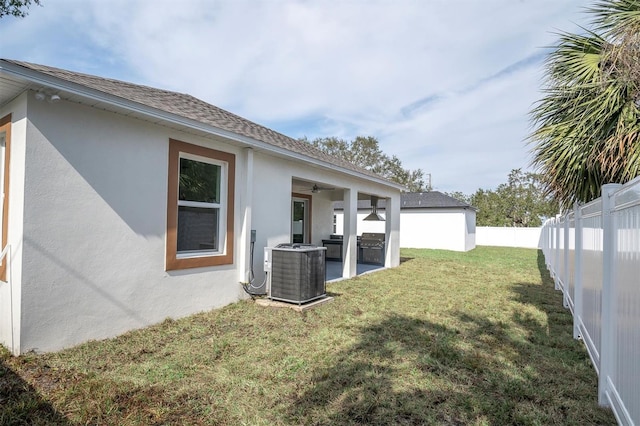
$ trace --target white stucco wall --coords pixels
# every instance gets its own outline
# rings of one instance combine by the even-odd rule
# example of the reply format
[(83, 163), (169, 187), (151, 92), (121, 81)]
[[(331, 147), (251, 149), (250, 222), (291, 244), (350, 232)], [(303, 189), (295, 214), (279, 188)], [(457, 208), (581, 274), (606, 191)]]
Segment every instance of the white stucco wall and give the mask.
[[(372, 212), (370, 210), (364, 211), (365, 210), (360, 210), (357, 215), (357, 235), (361, 235), (363, 233), (385, 233), (385, 222), (377, 221), (363, 221), (364, 218)], [(343, 212), (339, 210), (336, 214), (336, 234), (341, 235), (343, 234), (344, 219)], [(384, 211), (378, 212), (381, 217), (386, 219)]]
[[(55, 350), (88, 340), (113, 336), (128, 330), (224, 305), (237, 300), (241, 295), (235, 265), (164, 272), (166, 219), (168, 143), (169, 137), (237, 154), (240, 150), (228, 144), (217, 143), (144, 122), (66, 102), (54, 104), (34, 101), (30, 96), (27, 132), (23, 251), (24, 263), (22, 270), (22, 351), (34, 350), (45, 351)], [(236, 175), (245, 173), (239, 154), (236, 158)], [(242, 206), (235, 204), (236, 224)]]
[(467, 222), (464, 211), (459, 209), (407, 209), (401, 213), (401, 237), (400, 242), (402, 247), (413, 248), (446, 249), (444, 250), (464, 251), (468, 250), (467, 245)]
[(531, 228), (517, 227), (477, 227), (477, 236), (476, 241), (478, 245), (490, 246), (520, 247), (525, 248), (539, 248), (540, 236), (542, 227)]

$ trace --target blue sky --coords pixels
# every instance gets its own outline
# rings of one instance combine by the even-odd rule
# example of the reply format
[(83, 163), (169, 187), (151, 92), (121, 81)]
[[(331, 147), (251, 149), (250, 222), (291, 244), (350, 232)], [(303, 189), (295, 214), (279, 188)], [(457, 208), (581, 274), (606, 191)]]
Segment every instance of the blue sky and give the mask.
[(187, 93), (293, 137), (338, 136), (349, 140), (359, 135), (377, 137), (385, 154), (397, 155), (405, 167), (430, 173), (435, 190), (471, 193), (479, 188), (490, 189), (505, 181), (511, 168), (528, 169), (531, 157), (525, 140), (530, 130), (529, 109), (541, 96), (545, 50), (555, 42), (559, 31), (576, 32), (590, 20), (583, 10), (590, 2), (569, 0), (213, 0), (42, 0), (42, 7), (32, 6), (26, 19), (4, 18), (0, 21), (0, 57), (21, 60)]

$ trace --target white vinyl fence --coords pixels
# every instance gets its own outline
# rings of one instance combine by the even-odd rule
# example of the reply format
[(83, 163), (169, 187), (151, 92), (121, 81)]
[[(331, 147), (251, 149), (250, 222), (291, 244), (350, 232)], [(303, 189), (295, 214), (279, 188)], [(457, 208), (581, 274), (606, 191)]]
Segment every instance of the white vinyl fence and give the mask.
[(541, 227), (498, 227), (476, 226), (476, 245), (483, 246), (518, 247), (527, 248), (539, 248), (540, 241)]
[(542, 226), (541, 245), (547, 265), (555, 282), (555, 287), (563, 292), (565, 306), (572, 312), (574, 319), (574, 337), (583, 340), (599, 377), (598, 400), (600, 404), (611, 407), (619, 423), (623, 425), (640, 425), (640, 177), (624, 185), (610, 184), (602, 187), (602, 197), (587, 204), (575, 207), (573, 211), (549, 220)]

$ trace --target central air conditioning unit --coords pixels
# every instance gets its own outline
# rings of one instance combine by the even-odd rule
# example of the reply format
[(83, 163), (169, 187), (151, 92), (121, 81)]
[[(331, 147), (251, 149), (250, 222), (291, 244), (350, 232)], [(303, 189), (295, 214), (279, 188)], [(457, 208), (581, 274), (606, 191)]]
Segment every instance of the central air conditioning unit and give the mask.
[(326, 279), (325, 258), (326, 248), (308, 244), (281, 244), (272, 248), (265, 248), (265, 269), (268, 273), (267, 292), (270, 299), (301, 304), (309, 302), (326, 296)]

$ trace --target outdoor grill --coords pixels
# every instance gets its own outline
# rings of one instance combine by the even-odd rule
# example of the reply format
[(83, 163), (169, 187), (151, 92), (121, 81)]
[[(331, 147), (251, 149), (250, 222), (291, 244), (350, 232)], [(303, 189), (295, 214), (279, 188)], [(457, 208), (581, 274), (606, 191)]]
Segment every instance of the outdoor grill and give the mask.
[(362, 233), (360, 240), (360, 260), (362, 263), (384, 265), (385, 255), (385, 233)]
[(342, 261), (343, 239), (343, 235), (330, 235), (330, 239), (322, 239), (323, 245), (326, 249), (326, 260), (333, 260)]

